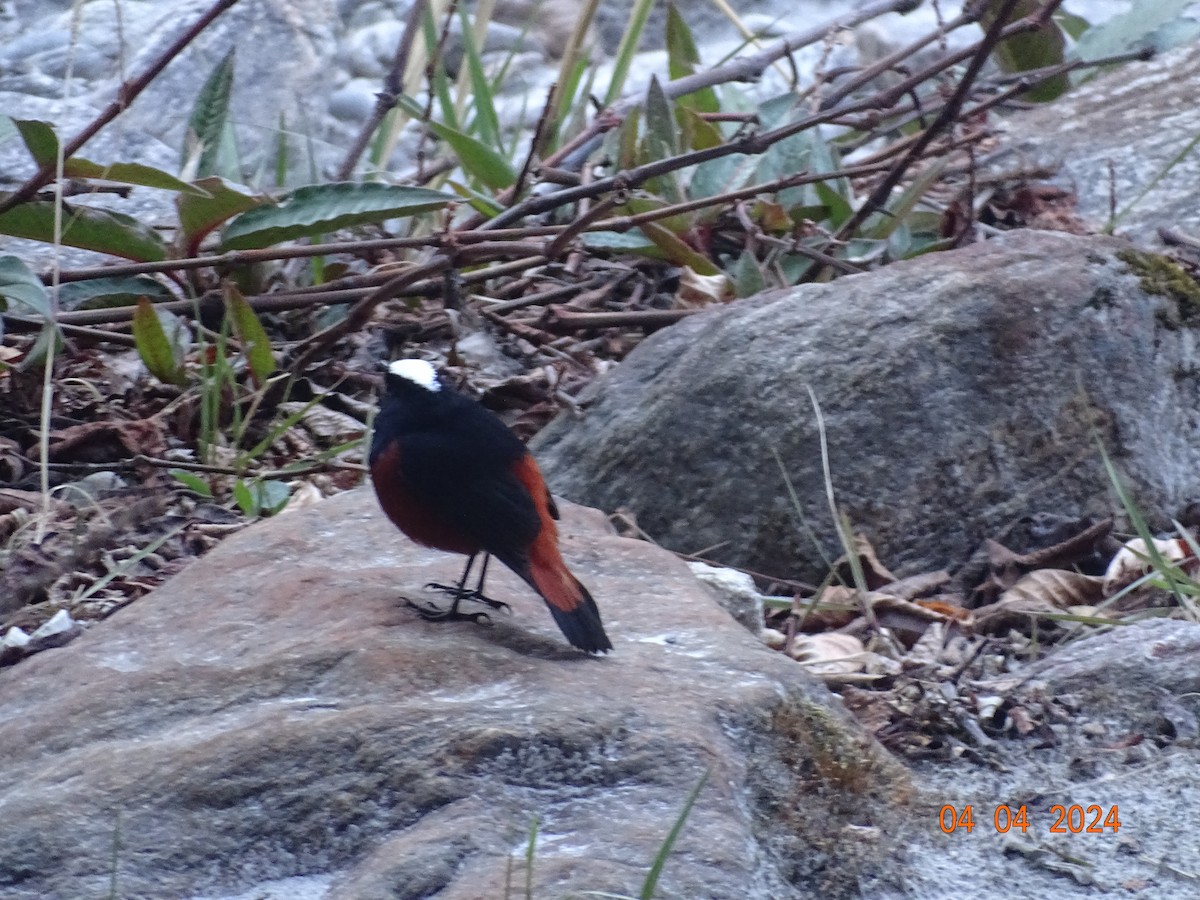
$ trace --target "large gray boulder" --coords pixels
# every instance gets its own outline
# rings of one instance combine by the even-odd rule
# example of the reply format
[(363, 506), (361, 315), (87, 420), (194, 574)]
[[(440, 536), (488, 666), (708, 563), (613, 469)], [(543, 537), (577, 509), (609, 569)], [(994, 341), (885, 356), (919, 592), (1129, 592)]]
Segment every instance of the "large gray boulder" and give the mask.
[(567, 647), (543, 604), (500, 566), (489, 575), (489, 593), (512, 601), (513, 611), (488, 625), (427, 623), (399, 604), (401, 595), (423, 600), (422, 584), (453, 579), (462, 560), (413, 546), (382, 517), (369, 490), (357, 490), (236, 534), (181, 575), (59, 650), (46, 651), (0, 673), (0, 895), (10, 900), (115, 896), (128, 900), (207, 896), (369, 898), (498, 898), (508, 880), (524, 896), (524, 855), (532, 822), (540, 823), (532, 881), (538, 899), (597, 889), (635, 895), (691, 790), (711, 773), (660, 884), (663, 898), (754, 898), (847, 897), (892, 878), (889, 860), (898, 839), (908, 777), (795, 662), (766, 648), (721, 610), (684, 564), (652, 545), (613, 536), (599, 514), (566, 507), (565, 555), (597, 599), (616, 650), (603, 659)]
[[(1076, 516), (1120, 513), (1098, 452), (1098, 438), (1128, 478), (1141, 510), (1160, 524), (1200, 493), (1200, 361), (1196, 344), (1200, 294), (1181, 270), (1112, 239), (1023, 231), (958, 251), (931, 255), (866, 274), (777, 292), (697, 314), (648, 338), (600, 384), (581, 418), (563, 415), (534, 442), (552, 488), (575, 500), (608, 510), (629, 508), (645, 531), (668, 547), (783, 576), (821, 579), (841, 551), (826, 495), (811, 388), (823, 411), (837, 508), (873, 540), (884, 562), (902, 574), (960, 565), (985, 538), (998, 536), (1023, 516), (1039, 512)], [(789, 496), (788, 481), (797, 493), (799, 509)]]

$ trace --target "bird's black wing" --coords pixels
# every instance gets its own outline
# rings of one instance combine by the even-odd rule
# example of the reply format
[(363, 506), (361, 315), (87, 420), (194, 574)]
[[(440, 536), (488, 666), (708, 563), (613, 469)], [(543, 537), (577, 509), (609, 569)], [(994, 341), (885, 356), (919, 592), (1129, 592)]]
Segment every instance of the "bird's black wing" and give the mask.
[[(409, 434), (404, 441), (401, 464), (406, 483), (425, 509), (432, 511), (447, 525), (510, 565), (526, 557), (528, 549), (540, 531), (541, 524), (536, 506), (527, 489), (513, 471), (511, 453), (501, 453), (486, 443), (467, 440), (448, 441), (444, 430)], [(517, 441), (515, 446), (523, 455), (524, 447)]]

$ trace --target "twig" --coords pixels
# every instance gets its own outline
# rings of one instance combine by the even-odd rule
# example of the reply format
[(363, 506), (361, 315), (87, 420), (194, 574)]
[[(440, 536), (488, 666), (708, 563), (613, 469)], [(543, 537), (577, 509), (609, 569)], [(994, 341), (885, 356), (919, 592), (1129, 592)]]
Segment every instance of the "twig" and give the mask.
[(427, 9), (429, 0), (418, 0), (411, 5), (390, 67), (385, 77), (382, 89), (377, 95), (377, 101), (371, 116), (360, 131), (337, 173), (338, 180), (345, 181), (350, 179), (358, 162), (373, 136), (391, 110), (395, 108), (404, 88), (404, 76), (421, 19)]
[(546, 330), (561, 334), (590, 329), (619, 327), (662, 328), (703, 310), (699, 308), (637, 310), (608, 312), (579, 312), (563, 306), (551, 306), (540, 321)]
[(912, 145), (867, 199), (841, 227), (836, 236), (838, 240), (844, 240), (855, 233), (862, 223), (885, 204), (893, 189), (933, 140), (953, 123), (974, 85), (975, 79), (994, 48), (1010, 29), (1020, 25), (1026, 30), (1050, 15), (1062, 0), (1051, 0), (1034, 16), (1008, 26), (1008, 21), (1019, 0), (1004, 0), (994, 21), (975, 48), (973, 56), (954, 93), (933, 122)]
[[(174, 58), (178, 55), (222, 13), (236, 4), (239, 0), (217, 0), (212, 7), (166, 49), (141, 75), (125, 81), (118, 87), (116, 99), (100, 114), (62, 148), (61, 155), (63, 159), (70, 159), (93, 137), (105, 126), (122, 113)], [(56, 160), (49, 160), (38, 171), (17, 190), (0, 201), (0, 214), (22, 203), (28, 202), (45, 186), (52, 180), (56, 167)]]

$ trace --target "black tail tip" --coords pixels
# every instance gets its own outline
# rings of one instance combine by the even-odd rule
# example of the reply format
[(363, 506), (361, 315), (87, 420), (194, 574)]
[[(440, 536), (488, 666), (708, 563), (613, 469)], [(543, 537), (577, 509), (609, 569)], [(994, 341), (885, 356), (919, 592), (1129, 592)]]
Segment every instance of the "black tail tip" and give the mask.
[(593, 603), (586, 602), (569, 612), (563, 612), (552, 606), (551, 611), (562, 633), (573, 646), (590, 654), (604, 654), (614, 649), (601, 623), (598, 610)]

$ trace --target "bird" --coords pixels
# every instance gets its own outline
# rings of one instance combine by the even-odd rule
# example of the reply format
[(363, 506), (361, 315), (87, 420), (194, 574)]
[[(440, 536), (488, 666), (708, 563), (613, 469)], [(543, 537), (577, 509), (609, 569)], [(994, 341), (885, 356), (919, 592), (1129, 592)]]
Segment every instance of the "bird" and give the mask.
[[(563, 562), (558, 546), (558, 509), (531, 454), (497, 416), (470, 397), (442, 383), (434, 366), (422, 359), (400, 359), (387, 367), (369, 455), (371, 479), (382, 511), (407, 537), (424, 546), (468, 556), (457, 586), (432, 583), (428, 586), (452, 595), (452, 604), (445, 610), (426, 608), (406, 600), (427, 621), (486, 620), (487, 613), (461, 611), (462, 603), (477, 602), (498, 610), (509, 606), (482, 593), (490, 556), (496, 558), (520, 577), (544, 599), (562, 633), (572, 645), (588, 653), (604, 653), (612, 649), (594, 599)], [(483, 555), (478, 584), (472, 591), (465, 588), (476, 559)]]

